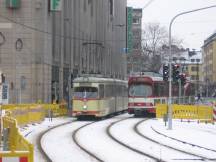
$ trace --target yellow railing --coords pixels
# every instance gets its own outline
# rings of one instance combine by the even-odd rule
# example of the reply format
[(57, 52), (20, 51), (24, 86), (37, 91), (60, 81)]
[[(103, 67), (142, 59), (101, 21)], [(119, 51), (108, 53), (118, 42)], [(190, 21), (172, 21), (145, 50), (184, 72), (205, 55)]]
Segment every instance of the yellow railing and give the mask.
[(66, 104), (16, 104), (12, 105), (12, 104), (10, 105), (2, 105), (2, 109), (6, 110), (10, 110), (11, 114), (11, 116), (17, 119), (18, 125), (23, 125), (31, 123), (39, 122), (43, 120), (45, 116), (48, 116), (48, 110), (52, 110), (53, 114), (53, 117), (62, 116), (64, 116), (68, 114), (68, 110), (67, 109)]
[(48, 111), (51, 110), (52, 110), (54, 118), (55, 117), (60, 116), (64, 116), (68, 114), (68, 112), (67, 108), (65, 104), (42, 104), (42, 106), (46, 113), (46, 116), (48, 116)]
[[(176, 119), (197, 119), (201, 121), (202, 120), (211, 120), (212, 122), (213, 116), (213, 109), (211, 106), (195, 105), (181, 105), (173, 104), (172, 107), (172, 117)], [(168, 109), (167, 104), (157, 104), (156, 107), (156, 117), (158, 118), (162, 118), (168, 113)]]
[(10, 116), (17, 120), (17, 124), (20, 126), (32, 123), (40, 122), (40, 121), (44, 120), (45, 114), (45, 112), (42, 106), (43, 105), (35, 104), (19, 104), (15, 105), (4, 105), (1, 107), (9, 112), (10, 112)]
[(6, 149), (9, 151), (0, 151), (0, 158), (11, 158), (15, 157), (24, 158), (28, 159), (28, 162), (33, 162), (33, 145), (31, 144), (19, 133), (17, 125), (21, 126), (26, 124), (39, 122), (43, 120), (44, 120), (45, 116), (48, 116), (48, 110), (52, 110), (53, 114), (53, 117), (67, 115), (67, 111), (66, 104), (12, 104), (14, 105), (11, 104), (7, 105), (2, 105), (2, 109), (6, 111), (6, 116), (2, 117), (3, 123), (3, 130), (7, 129), (8, 130), (7, 143), (8, 148)]
[(31, 144), (19, 133), (16, 120), (9, 116), (4, 116), (3, 119), (3, 125), (4, 129), (8, 129), (8, 138), (7, 142), (8, 148), (9, 151), (1, 151), (0, 156), (0, 158), (13, 157), (25, 158), (29, 161), (27, 162), (33, 162), (33, 156), (34, 148), (32, 144)]

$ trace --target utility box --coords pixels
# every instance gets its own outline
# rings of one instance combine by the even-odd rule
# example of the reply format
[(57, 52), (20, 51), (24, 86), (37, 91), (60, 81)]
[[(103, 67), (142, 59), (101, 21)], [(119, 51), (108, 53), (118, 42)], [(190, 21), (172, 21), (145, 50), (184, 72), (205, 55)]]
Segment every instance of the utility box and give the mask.
[(15, 9), (20, 8), (21, 4), (21, 0), (6, 0), (6, 7), (8, 8)]

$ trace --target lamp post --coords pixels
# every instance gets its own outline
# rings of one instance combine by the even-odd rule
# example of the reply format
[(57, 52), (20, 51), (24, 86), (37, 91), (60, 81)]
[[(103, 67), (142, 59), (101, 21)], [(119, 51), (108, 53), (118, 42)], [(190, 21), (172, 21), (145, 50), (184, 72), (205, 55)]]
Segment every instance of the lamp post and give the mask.
[(172, 57), (171, 53), (172, 55), (171, 46), (171, 28), (173, 23), (176, 18), (182, 15), (183, 15), (194, 12), (207, 9), (216, 7), (216, 5), (212, 5), (212, 6), (205, 7), (192, 10), (188, 11), (182, 12), (173, 17), (170, 22), (169, 27), (169, 90), (168, 107), (168, 129), (171, 130), (172, 128), (172, 108), (171, 104), (172, 100), (171, 102), (172, 92), (172, 79), (171, 77), (172, 73), (171, 60), (172, 62), (171, 55)]
[(199, 88), (199, 60), (196, 59), (196, 83), (197, 81), (196, 86), (196, 93), (197, 97), (200, 92), (198, 91), (200, 91)]

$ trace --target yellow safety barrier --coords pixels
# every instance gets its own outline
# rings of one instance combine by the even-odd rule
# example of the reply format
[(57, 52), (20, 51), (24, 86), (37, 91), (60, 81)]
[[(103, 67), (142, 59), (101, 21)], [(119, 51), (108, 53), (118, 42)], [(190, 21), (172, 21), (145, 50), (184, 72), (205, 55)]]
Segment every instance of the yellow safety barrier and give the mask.
[(4, 105), (3, 104), (2, 109), (7, 110), (11, 112), (10, 115), (17, 120), (18, 125), (24, 125), (32, 123), (39, 122), (43, 120), (44, 120), (45, 115), (45, 111), (41, 105), (39, 104), (19, 104), (15, 105)]
[(32, 123), (39, 122), (43, 120), (44, 120), (45, 114), (45, 110), (42, 105), (38, 104), (18, 104), (16, 105), (4, 105), (3, 104), (2, 109), (7, 110), (11, 112), (10, 115), (17, 120), (18, 125), (20, 125), (20, 126)]
[(9, 116), (4, 116), (3, 119), (3, 125), (4, 129), (9, 129), (8, 134), (8, 150), (10, 151), (1, 151), (0, 158), (3, 162), (3, 160), (1, 159), (10, 160), (10, 158), (17, 159), (22, 162), (22, 161), (33, 162), (33, 145), (31, 144), (19, 133), (16, 120)]
[(6, 148), (10, 151), (0, 151), (0, 161), (13, 161), (13, 162), (17, 160), (20, 162), (33, 162), (33, 145), (31, 144), (19, 133), (17, 125), (24, 125), (37, 122), (43, 121), (47, 112), (48, 114), (48, 110), (52, 110), (53, 114), (53, 116), (60, 116), (67, 115), (67, 111), (66, 104), (64, 103), (62, 104), (16, 104), (2, 105), (2, 109), (6, 111), (6, 115), (2, 118), (3, 120), (3, 127), (4, 129), (8, 129), (7, 144), (8, 148)]
[(25, 125), (31, 123), (39, 122), (43, 120), (45, 116), (48, 116), (48, 110), (52, 110), (52, 113), (53, 117), (62, 116), (64, 116), (68, 114), (68, 109), (67, 111), (66, 103), (63, 103), (59, 104), (14, 104), (4, 105), (3, 104), (2, 109), (11, 111), (11, 116), (15, 118), (17, 121), (18, 125)]
[[(173, 104), (172, 107), (172, 118), (179, 119), (197, 119), (200, 121), (212, 121), (213, 117), (213, 109), (211, 106), (195, 105), (181, 105)], [(156, 117), (159, 118), (163, 118), (168, 112), (168, 108), (167, 104), (157, 104), (156, 107)]]
[(55, 117), (60, 116), (64, 116), (68, 114), (68, 111), (65, 104), (42, 104), (42, 106), (46, 111), (46, 116), (48, 116), (48, 111), (51, 110), (52, 110), (54, 118)]
[(31, 105), (28, 109), (28, 115), (29, 123), (34, 123), (39, 122), (43, 120), (44, 120), (45, 116), (45, 112), (42, 106), (43, 105)]

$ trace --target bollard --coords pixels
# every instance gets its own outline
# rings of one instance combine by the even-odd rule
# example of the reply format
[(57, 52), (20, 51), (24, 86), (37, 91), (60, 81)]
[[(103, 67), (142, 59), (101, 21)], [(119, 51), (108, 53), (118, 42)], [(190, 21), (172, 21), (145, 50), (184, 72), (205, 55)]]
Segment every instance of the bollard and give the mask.
[(168, 116), (169, 115), (165, 114), (163, 116), (163, 120), (165, 123), (165, 127), (168, 120)]

